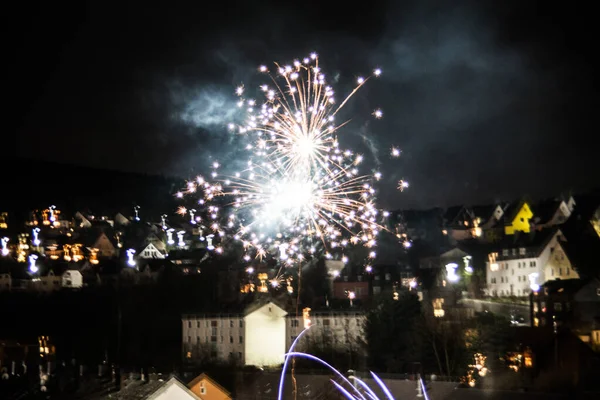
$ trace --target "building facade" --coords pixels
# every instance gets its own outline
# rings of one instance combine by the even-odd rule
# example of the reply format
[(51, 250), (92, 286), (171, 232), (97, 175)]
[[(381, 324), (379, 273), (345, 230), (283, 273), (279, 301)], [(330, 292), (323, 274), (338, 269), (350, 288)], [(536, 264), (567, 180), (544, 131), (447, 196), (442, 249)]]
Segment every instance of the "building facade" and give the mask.
[[(245, 312), (237, 314), (206, 314), (194, 315), (190, 314), (182, 316), (182, 350), (184, 359), (189, 362), (198, 362), (206, 357), (249, 366), (277, 366), (283, 363), (285, 354), (293, 342), (304, 329), (304, 321), (302, 316), (290, 316), (284, 309), (272, 302), (250, 306)], [(366, 317), (361, 311), (328, 311), (311, 313), (311, 327), (298, 344), (297, 350), (305, 349), (310, 345), (330, 345), (341, 348), (358, 348), (364, 341), (363, 329)]]
[(532, 288), (541, 285), (550, 280), (561, 279), (575, 279), (580, 278), (568, 257), (562, 244), (564, 238), (559, 228), (550, 231), (533, 233), (538, 237), (531, 236), (531, 241), (524, 240), (520, 241), (505, 242), (495, 251), (489, 254), (486, 269), (487, 295), (504, 297), (509, 296), (525, 296), (532, 292)]

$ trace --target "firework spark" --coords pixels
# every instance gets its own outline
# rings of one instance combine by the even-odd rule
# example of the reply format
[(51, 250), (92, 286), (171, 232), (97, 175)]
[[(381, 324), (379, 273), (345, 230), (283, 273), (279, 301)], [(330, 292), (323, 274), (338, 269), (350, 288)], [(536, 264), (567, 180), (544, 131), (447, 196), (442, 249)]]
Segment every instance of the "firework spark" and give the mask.
[[(239, 98), (238, 107), (247, 114), (242, 125), (229, 124), (229, 128), (247, 137), (249, 156), (244, 169), (231, 173), (221, 173), (219, 163), (214, 163), (210, 182), (203, 177), (187, 183), (186, 193), (202, 192), (205, 198), (198, 203), (206, 204), (212, 230), (222, 237), (231, 237), (241, 242), (246, 252), (244, 256), (246, 261), (271, 255), (287, 265), (302, 261), (313, 253), (316, 247), (341, 249), (342, 253), (348, 243), (370, 247), (375, 246), (378, 233), (383, 229), (384, 214), (375, 205), (375, 191), (372, 182), (381, 178), (381, 174), (363, 175), (357, 170), (364, 156), (341, 148), (337, 135), (346, 122), (336, 123), (336, 115), (370, 78), (359, 77), (353, 91), (338, 104), (332, 87), (328, 85), (315, 53), (286, 65), (275, 64), (274, 71), (263, 65), (258, 70), (270, 77), (270, 83), (259, 86), (261, 101), (250, 97), (248, 88), (240, 86), (235, 91)], [(380, 119), (384, 112), (378, 108), (372, 115)], [(371, 77), (381, 76), (381, 69), (375, 69)]]

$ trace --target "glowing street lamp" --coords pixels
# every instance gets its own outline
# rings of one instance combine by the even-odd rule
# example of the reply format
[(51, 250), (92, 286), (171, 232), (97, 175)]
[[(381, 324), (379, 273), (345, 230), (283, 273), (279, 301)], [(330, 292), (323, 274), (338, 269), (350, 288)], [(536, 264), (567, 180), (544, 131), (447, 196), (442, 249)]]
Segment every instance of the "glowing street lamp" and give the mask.
[(135, 217), (133, 218), (137, 221), (140, 221), (139, 212), (140, 206), (136, 205), (135, 207), (134, 205), (134, 211)]
[(161, 217), (162, 228), (163, 230), (167, 230), (166, 221), (167, 215), (165, 214), (164, 213)]
[(284, 243), (279, 246), (280, 258), (281, 261), (285, 260), (288, 258), (287, 251), (289, 247), (289, 244), (285, 243)]
[(206, 237), (207, 245), (207, 249), (209, 250), (213, 250), (215, 248), (212, 242), (214, 237), (214, 234), (211, 234)]
[(51, 205), (49, 208), (49, 220), (53, 225), (55, 221), (56, 223), (56, 218), (55, 213), (56, 207), (55, 205)]
[(37, 227), (32, 230), (33, 242), (34, 246), (40, 246), (41, 242), (39, 238), (40, 228), (37, 228)]
[(540, 290), (540, 286), (537, 281), (539, 276), (539, 273), (536, 272), (528, 274), (528, 278), (530, 283), (530, 287), (532, 291), (537, 292)]
[(470, 275), (471, 274), (474, 272), (473, 268), (470, 264), (470, 260), (472, 259), (472, 256), (468, 255), (462, 258), (465, 264), (465, 272)]
[(167, 242), (169, 245), (173, 245), (175, 243), (173, 238), (173, 234), (174, 230), (175, 229), (171, 228), (167, 230)]
[(2, 250), (1, 248), (1, 253), (3, 256), (7, 256), (9, 253), (8, 245), (9, 239), (8, 237), (3, 237), (1, 240)]
[(456, 282), (459, 280), (459, 276), (456, 273), (457, 267), (458, 269), (458, 264), (454, 263), (450, 263), (445, 266), (447, 273), (447, 277), (450, 282)]
[(356, 297), (356, 295), (354, 291), (347, 291), (347, 296), (350, 302), (350, 307), (354, 306), (353, 305), (353, 301)]
[(185, 242), (183, 237), (185, 233), (186, 232), (182, 230), (182, 231), (177, 232), (178, 240), (178, 245), (179, 247), (183, 247), (185, 246)]
[(38, 256), (34, 254), (30, 254), (28, 258), (29, 262), (29, 271), (32, 273), (36, 273), (40, 270), (39, 269), (36, 264), (36, 260), (38, 259)]
[(134, 259), (134, 254), (137, 252), (133, 249), (130, 249), (126, 250), (127, 259), (127, 263), (130, 267), (134, 267), (136, 265), (136, 261)]
[(190, 223), (192, 224), (196, 224), (195, 218), (194, 218), (196, 211), (195, 209), (191, 209), (187, 212), (189, 212), (190, 218)]

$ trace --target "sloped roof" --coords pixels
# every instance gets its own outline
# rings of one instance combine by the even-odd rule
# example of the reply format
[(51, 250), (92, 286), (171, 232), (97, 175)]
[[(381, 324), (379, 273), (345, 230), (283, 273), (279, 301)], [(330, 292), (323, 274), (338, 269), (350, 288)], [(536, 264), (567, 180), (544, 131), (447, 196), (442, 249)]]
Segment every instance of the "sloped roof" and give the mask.
[(533, 230), (529, 233), (517, 232), (513, 235), (505, 235), (502, 240), (492, 245), (496, 249), (519, 248), (524, 248), (541, 252), (556, 233), (561, 230), (557, 227), (552, 227), (544, 229), (538, 230)]
[(493, 215), (493, 214), (495, 210), (498, 206), (497, 204), (492, 204), (494, 205), (482, 205), (474, 206), (470, 208), (475, 218), (476, 217), (481, 218), (483, 223), (487, 222)]
[(443, 220), (445, 225), (450, 225), (454, 224), (461, 213), (465, 208), (464, 206), (460, 205), (458, 206), (452, 206), (446, 209), (443, 215)]
[(166, 381), (159, 380), (155, 381), (143, 382), (139, 380), (128, 382), (126, 386), (119, 391), (110, 394), (105, 397), (106, 399), (119, 400), (148, 400), (158, 398), (158, 396), (166, 391), (170, 387), (174, 385), (180, 388), (192, 399), (200, 400), (196, 395), (191, 392), (188, 388), (175, 377), (172, 377)]
[(542, 286), (547, 289), (549, 295), (561, 291), (573, 294), (573, 295), (581, 289), (585, 285), (590, 282), (590, 280), (574, 279), (568, 279), (564, 280), (560, 279), (546, 281)]
[(205, 373), (202, 373), (199, 375), (187, 384), (187, 387), (190, 389), (196, 384), (202, 380), (206, 380), (216, 387), (227, 396), (231, 397), (231, 393), (211, 378)]
[(536, 220), (540, 223), (544, 223), (548, 222), (552, 219), (559, 208), (562, 201), (555, 199), (547, 199), (532, 205), (532, 211)]

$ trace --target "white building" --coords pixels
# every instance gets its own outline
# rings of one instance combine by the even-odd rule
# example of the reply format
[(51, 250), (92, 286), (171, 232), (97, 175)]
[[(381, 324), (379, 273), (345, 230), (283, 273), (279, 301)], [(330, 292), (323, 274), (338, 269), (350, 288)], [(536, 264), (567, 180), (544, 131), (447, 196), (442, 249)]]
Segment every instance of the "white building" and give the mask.
[[(244, 365), (265, 366), (278, 366), (284, 362), (284, 356), (291, 344), (304, 328), (303, 316), (290, 316), (284, 309), (272, 302), (251, 305), (245, 312), (237, 314), (193, 315), (183, 315), (182, 320), (182, 348), (184, 357), (189, 361), (200, 360), (204, 357), (211, 357), (226, 361), (233, 361)], [(356, 348), (364, 341), (363, 328), (366, 319), (362, 312), (318, 312), (311, 315), (312, 326), (299, 342), (297, 350), (303, 349), (309, 344), (327, 344), (345, 348), (349, 347)]]
[[(364, 326), (366, 321), (366, 317), (364, 313), (360, 311), (326, 311), (324, 312), (310, 312), (311, 328), (300, 340), (297, 344), (296, 350), (301, 351), (306, 349), (308, 345), (322, 345), (342, 349), (360, 349), (365, 340), (364, 333)], [(286, 349), (288, 349), (304, 328), (302, 316), (298, 317), (294, 316), (287, 316), (286, 321), (287, 334), (286, 341)]]
[(547, 229), (523, 235), (517, 240), (511, 236), (493, 252), (488, 255), (488, 261), (486, 267), (487, 294), (491, 296), (524, 296), (530, 294), (532, 285), (541, 285), (547, 281), (557, 279), (576, 279), (580, 277), (574, 269), (563, 247), (564, 237), (559, 229)]
[(165, 253), (159, 250), (155, 244), (151, 243), (149, 243), (139, 251), (139, 258), (146, 259), (164, 259), (165, 257)]
[(206, 356), (209, 351), (211, 357), (226, 361), (234, 361), (244, 365), (275, 366), (283, 363), (285, 351), (285, 340), (286, 330), (285, 319), (286, 311), (272, 302), (251, 306), (242, 313), (236, 314), (194, 315), (184, 315), (182, 319), (183, 329), (183, 336), (182, 340), (184, 357), (190, 360), (199, 359)]
[(83, 285), (83, 277), (80, 271), (76, 270), (68, 270), (63, 273), (62, 278), (62, 286), (66, 288), (81, 288)]

